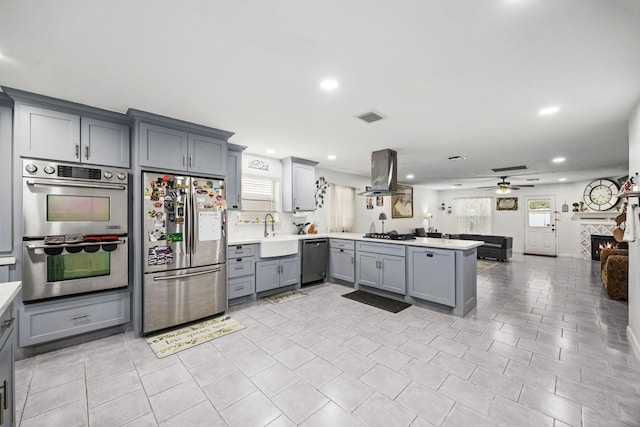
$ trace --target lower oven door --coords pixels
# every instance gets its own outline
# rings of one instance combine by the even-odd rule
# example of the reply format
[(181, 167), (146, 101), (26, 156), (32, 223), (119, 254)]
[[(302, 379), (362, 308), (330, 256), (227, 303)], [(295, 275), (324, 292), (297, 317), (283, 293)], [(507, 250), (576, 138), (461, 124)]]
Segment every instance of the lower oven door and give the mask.
[(45, 245), (43, 240), (23, 241), (23, 298), (25, 302), (79, 294), (108, 289), (126, 287), (128, 283), (128, 244), (127, 237), (119, 237), (117, 241), (109, 242), (49, 245)]

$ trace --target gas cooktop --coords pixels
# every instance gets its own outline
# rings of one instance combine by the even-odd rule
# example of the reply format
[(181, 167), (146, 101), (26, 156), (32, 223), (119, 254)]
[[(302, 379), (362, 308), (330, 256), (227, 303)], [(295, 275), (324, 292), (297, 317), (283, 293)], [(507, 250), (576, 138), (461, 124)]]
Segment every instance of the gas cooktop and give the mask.
[(367, 233), (363, 236), (366, 238), (382, 239), (391, 240), (414, 240), (416, 235), (410, 234), (401, 234), (394, 232), (388, 233)]

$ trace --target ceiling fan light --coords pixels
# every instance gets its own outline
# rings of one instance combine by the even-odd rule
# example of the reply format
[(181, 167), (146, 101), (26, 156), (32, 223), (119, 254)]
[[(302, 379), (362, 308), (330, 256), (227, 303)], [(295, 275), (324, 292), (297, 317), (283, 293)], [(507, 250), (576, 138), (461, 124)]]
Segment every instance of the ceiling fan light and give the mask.
[(497, 194), (507, 194), (511, 193), (511, 190), (509, 188), (505, 187), (499, 187), (496, 191)]

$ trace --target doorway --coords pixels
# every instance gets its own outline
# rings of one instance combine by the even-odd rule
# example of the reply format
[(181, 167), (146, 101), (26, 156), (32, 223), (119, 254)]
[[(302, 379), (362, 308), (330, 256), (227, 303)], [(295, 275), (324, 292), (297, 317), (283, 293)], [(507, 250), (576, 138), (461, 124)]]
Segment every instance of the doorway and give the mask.
[(526, 197), (525, 200), (525, 242), (524, 253), (530, 255), (557, 256), (557, 242), (555, 228), (555, 196), (544, 196), (540, 197)]

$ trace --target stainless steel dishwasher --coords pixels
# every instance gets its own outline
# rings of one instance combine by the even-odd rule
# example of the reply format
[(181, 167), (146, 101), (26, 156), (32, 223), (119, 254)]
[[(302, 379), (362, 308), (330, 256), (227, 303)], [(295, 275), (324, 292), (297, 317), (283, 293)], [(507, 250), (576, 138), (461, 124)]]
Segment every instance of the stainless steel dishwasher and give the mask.
[(303, 285), (315, 282), (324, 281), (326, 276), (327, 248), (327, 239), (309, 239), (307, 240), (303, 240), (302, 247), (302, 278), (301, 283)]

